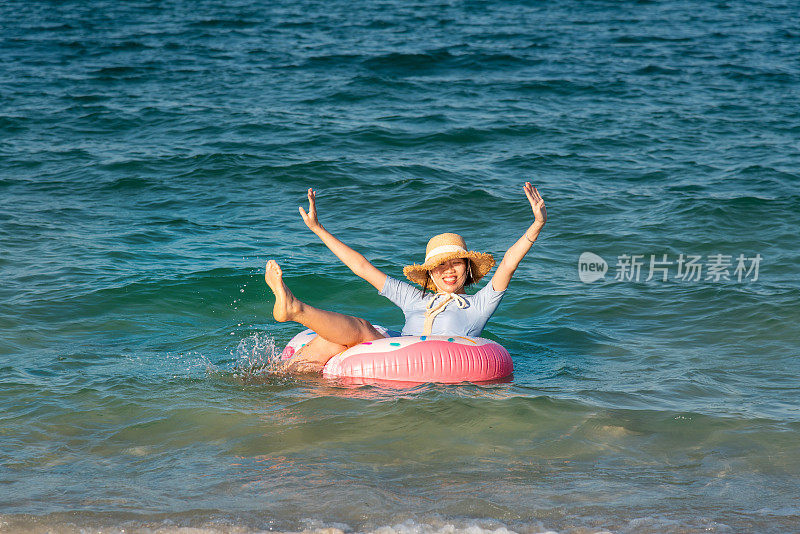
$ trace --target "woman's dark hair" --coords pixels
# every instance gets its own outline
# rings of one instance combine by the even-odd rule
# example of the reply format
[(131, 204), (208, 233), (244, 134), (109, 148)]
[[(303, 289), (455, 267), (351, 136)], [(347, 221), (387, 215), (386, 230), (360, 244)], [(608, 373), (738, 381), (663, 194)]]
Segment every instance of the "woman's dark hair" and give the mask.
[[(467, 287), (471, 285), (475, 282), (472, 271), (472, 263), (469, 259), (465, 258), (460, 258), (465, 260), (467, 267), (467, 276), (463, 287)], [(425, 281), (422, 290), (422, 298), (424, 298), (428, 290), (428, 283), (431, 281), (429, 269), (426, 273)]]
[(428, 284), (430, 281), (430, 271), (426, 271), (426, 275), (424, 283), (422, 289), (422, 298), (424, 298), (427, 292), (428, 288)]

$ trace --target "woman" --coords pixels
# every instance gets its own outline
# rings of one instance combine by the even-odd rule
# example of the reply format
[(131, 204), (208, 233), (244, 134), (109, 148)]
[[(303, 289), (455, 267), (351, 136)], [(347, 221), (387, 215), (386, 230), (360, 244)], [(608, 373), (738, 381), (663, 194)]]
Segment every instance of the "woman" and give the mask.
[[(371, 284), (381, 293), (403, 309), (406, 319), (403, 335), (449, 334), (477, 337), (498, 305), (516, 269), (537, 238), (547, 219), (544, 202), (537, 189), (526, 181), (524, 190), (532, 208), (535, 219), (522, 237), (508, 249), (489, 284), (474, 295), (466, 295), (464, 287), (476, 282), (491, 270), (495, 262), (491, 255), (468, 250), (462, 238), (456, 234), (441, 234), (429, 240), (424, 264), (404, 267), (404, 273), (412, 281), (422, 286), (422, 290), (388, 276), (374, 266), (363, 256), (336, 238), (321, 225), (317, 217), (314, 190), (308, 189), (309, 211), (298, 208), (305, 223), (341, 261), (357, 275)], [(291, 372), (320, 372), (330, 358), (354, 345), (386, 337), (366, 320), (316, 308), (298, 300), (283, 282), (281, 269), (275, 261), (268, 260), (264, 279), (276, 297), (273, 313), (276, 322), (295, 321), (313, 330), (318, 335), (293, 356), (286, 368)], [(430, 290), (435, 294), (426, 298), (426, 290)]]

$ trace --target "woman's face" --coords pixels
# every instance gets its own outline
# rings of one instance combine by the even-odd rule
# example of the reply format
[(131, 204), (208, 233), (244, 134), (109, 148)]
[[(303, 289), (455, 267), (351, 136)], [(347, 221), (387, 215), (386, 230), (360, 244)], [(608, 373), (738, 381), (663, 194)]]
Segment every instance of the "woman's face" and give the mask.
[(434, 268), (430, 271), (431, 277), (434, 280), (435, 284), (440, 290), (452, 293), (461, 291), (466, 283), (467, 273), (467, 267), (466, 260), (461, 258), (457, 258), (446, 261)]

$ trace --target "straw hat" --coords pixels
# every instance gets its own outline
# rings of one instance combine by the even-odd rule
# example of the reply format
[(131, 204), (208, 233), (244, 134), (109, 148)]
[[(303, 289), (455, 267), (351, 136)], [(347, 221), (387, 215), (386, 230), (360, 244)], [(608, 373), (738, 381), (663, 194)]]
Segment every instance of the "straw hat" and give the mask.
[[(424, 263), (411, 265), (404, 267), (403, 271), (408, 279), (420, 285), (425, 285), (427, 272), (444, 262), (456, 258), (464, 258), (470, 262), (473, 283), (478, 281), (490, 271), (495, 264), (495, 261), (491, 254), (468, 251), (464, 240), (460, 235), (452, 233), (445, 233), (432, 237), (427, 244)], [(430, 279), (426, 288), (433, 291), (439, 291)]]

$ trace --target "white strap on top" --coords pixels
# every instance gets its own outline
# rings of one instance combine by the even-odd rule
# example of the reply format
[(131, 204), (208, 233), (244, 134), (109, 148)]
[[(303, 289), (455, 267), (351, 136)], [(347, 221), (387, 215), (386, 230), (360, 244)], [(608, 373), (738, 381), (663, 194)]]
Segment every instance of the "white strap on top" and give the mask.
[[(431, 297), (426, 307), (423, 331), (423, 335), (430, 335), (432, 330), (433, 322), (436, 316), (444, 310), (449, 302), (453, 300), (455, 301), (460, 309), (463, 309), (467, 307), (467, 303), (464, 298), (457, 294), (444, 292), (439, 292)], [(434, 307), (434, 303), (439, 296), (444, 296), (444, 299)]]

